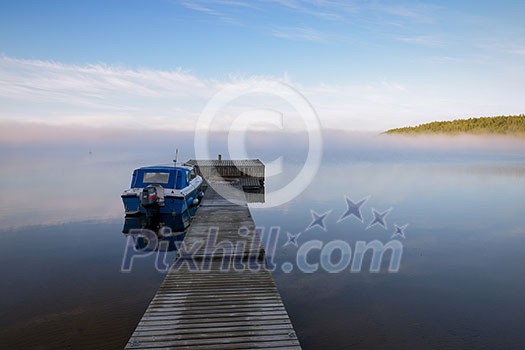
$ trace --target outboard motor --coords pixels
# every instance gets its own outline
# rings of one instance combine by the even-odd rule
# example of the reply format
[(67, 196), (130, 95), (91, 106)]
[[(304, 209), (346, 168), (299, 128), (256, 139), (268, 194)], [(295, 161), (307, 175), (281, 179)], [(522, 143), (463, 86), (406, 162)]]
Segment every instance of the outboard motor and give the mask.
[(157, 226), (160, 218), (159, 197), (156, 186), (149, 185), (143, 189), (141, 196), (141, 205), (145, 208), (146, 212), (146, 218), (148, 226)]
[(158, 204), (158, 196), (156, 187), (151, 185), (149, 185), (143, 189), (141, 197), (141, 205), (146, 208), (153, 206), (157, 204)]

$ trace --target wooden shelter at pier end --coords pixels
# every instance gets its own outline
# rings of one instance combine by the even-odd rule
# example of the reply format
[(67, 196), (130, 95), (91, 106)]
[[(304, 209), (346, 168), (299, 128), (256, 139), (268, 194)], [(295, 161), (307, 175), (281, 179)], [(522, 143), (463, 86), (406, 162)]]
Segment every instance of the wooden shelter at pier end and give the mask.
[(217, 160), (189, 160), (187, 163), (195, 167), (198, 174), (206, 180), (211, 180), (220, 178), (229, 179), (240, 179), (243, 184), (243, 187), (250, 184), (254, 187), (264, 187), (265, 171), (265, 165), (258, 159), (236, 160), (223, 160), (220, 154)]

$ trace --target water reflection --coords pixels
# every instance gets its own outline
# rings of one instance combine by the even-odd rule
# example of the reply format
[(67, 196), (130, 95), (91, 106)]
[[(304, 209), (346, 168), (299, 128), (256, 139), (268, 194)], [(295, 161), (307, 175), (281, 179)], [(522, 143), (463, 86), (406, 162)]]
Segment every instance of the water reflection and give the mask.
[(178, 249), (178, 245), (185, 237), (186, 231), (178, 229), (177, 222), (172, 215), (162, 214), (157, 215), (145, 215), (125, 216), (122, 231), (127, 237), (131, 237), (134, 242), (136, 250), (147, 251), (151, 250), (174, 251)]
[[(525, 264), (525, 157), (504, 158), (458, 155), (452, 161), (448, 155), (439, 158), (423, 152), (400, 153), (393, 159), (381, 149), (354, 150), (344, 159), (336, 154), (328, 154), (314, 183), (293, 201), (274, 209), (251, 209), (256, 224), (267, 228), (279, 226), (282, 233), (275, 259), (278, 266), (294, 260), (297, 249), (292, 245), (285, 246), (287, 233), (301, 233), (298, 242), (341, 239), (352, 245), (357, 240), (389, 240), (395, 224), (409, 224), (399, 274), (306, 273), (276, 270), (273, 275), (304, 349), (327, 348), (405, 349), (410, 348), (493, 348), (522, 349), (525, 342), (525, 279), (521, 278)], [(137, 259), (130, 274), (121, 273), (121, 269), (126, 243), (133, 229), (152, 231), (157, 239), (170, 224), (169, 217), (150, 222), (144, 217), (124, 218), (120, 194), (128, 182), (130, 169), (146, 164), (162, 162), (170, 157), (169, 151), (137, 155), (94, 152), (91, 158), (69, 154), (1, 154), (0, 161), (3, 167), (0, 245), (6, 248), (0, 256), (0, 273), (3, 277), (0, 292), (0, 348), (123, 348), (164, 277), (156, 268), (157, 253)], [(363, 209), (364, 223), (351, 219), (337, 223), (345, 209), (344, 194), (355, 200), (371, 196)], [(365, 229), (372, 219), (372, 208), (382, 211), (392, 207), (387, 230), (377, 226)], [(326, 221), (327, 232), (317, 228), (305, 230), (312, 221), (311, 209), (320, 214), (332, 210)], [(268, 178), (266, 184), (270, 191), (277, 189), (296, 173), (295, 168), (284, 176)], [(173, 229), (176, 235), (164, 241), (169, 249), (185, 236)], [(137, 250), (149, 249), (147, 239), (131, 241)], [(172, 262), (177, 252), (171, 249), (166, 255), (166, 263)]]

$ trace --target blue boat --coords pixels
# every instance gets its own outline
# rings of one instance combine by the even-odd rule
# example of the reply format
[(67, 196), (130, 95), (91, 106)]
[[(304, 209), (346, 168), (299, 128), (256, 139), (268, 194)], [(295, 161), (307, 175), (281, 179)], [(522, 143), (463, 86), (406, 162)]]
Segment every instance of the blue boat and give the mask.
[(175, 226), (179, 229), (184, 229), (188, 227), (203, 196), (202, 187), (203, 181), (202, 177), (198, 175), (192, 166), (184, 165), (160, 165), (142, 167), (134, 170), (132, 177), (130, 188), (125, 190), (121, 196), (124, 206), (126, 216), (139, 215), (145, 215), (149, 217), (159, 215), (172, 215)]

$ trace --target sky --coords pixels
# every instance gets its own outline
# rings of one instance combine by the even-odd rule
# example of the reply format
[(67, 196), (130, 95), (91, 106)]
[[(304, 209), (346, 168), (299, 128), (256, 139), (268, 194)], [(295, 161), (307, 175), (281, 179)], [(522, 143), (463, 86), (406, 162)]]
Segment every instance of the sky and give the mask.
[[(0, 122), (10, 126), (16, 123), (57, 126), (82, 126), (102, 128), (194, 130), (206, 104), (224, 89), (245, 86), (247, 82), (278, 80), (293, 88), (307, 100), (315, 110), (324, 129), (380, 131), (395, 127), (467, 117), (517, 114), (524, 113), (525, 87), (525, 1), (414, 1), (256, 0), (212, 0), (178, 1), (174, 0), (10, 1), (1, 0), (0, 5)], [(227, 113), (232, 121), (240, 106), (230, 107)], [(257, 103), (264, 107), (265, 99), (260, 97)], [(218, 128), (227, 128), (227, 123), (218, 123)]]

